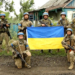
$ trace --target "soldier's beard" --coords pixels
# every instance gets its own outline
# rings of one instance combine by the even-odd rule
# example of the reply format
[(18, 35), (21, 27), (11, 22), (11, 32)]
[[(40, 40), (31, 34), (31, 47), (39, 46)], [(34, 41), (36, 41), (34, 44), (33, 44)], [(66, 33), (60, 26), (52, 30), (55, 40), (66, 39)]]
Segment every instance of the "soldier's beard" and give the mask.
[(23, 20), (28, 20), (28, 17), (27, 19), (23, 18), (25, 19)]

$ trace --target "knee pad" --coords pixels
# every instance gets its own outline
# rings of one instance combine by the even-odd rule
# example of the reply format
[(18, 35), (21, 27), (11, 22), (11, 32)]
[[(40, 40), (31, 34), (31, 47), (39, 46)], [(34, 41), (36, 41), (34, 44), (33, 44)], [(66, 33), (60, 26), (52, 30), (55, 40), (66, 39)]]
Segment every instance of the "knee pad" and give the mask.
[(23, 52), (25, 55), (26, 53), (26, 55), (31, 57), (31, 54), (29, 50), (27, 50)]
[(74, 51), (71, 51), (70, 54), (71, 57), (75, 56), (74, 55)]
[(15, 65), (19, 68), (22, 68), (22, 63), (18, 61), (15, 61)]
[(27, 54), (28, 57), (31, 57), (31, 53), (29, 51)]

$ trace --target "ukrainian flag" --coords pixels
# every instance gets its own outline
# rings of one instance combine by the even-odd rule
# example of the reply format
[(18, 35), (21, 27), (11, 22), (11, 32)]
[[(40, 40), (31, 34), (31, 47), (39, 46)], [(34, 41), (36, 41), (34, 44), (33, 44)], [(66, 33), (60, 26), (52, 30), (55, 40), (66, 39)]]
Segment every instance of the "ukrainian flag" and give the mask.
[(37, 49), (41, 50), (39, 49), (59, 49), (63, 48), (63, 47), (61, 43), (64, 37), (64, 27), (62, 26), (59, 26), (55, 27), (31, 27), (33, 28), (29, 27), (27, 28), (27, 32), (28, 42), (30, 49), (34, 49), (33, 50)]

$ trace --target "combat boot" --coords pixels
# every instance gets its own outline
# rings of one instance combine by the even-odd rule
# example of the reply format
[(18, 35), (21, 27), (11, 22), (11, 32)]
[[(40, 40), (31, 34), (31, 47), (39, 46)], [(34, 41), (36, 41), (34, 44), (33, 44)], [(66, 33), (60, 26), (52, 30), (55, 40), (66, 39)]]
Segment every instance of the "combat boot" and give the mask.
[(72, 70), (74, 67), (74, 62), (71, 62), (70, 65), (71, 66), (67, 69)]
[(31, 66), (26, 64), (25, 65), (26, 68), (31, 69)]
[(52, 50), (48, 49), (50, 50), (47, 52), (52, 53)]

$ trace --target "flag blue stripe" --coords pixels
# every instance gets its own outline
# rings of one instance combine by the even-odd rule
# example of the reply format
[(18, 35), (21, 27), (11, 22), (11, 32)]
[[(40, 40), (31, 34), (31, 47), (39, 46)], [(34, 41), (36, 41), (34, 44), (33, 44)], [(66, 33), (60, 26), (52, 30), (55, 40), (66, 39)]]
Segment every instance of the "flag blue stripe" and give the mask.
[(64, 37), (64, 27), (62, 26), (58, 26), (54, 27), (31, 27), (33, 28), (27, 27), (28, 38), (55, 38)]

